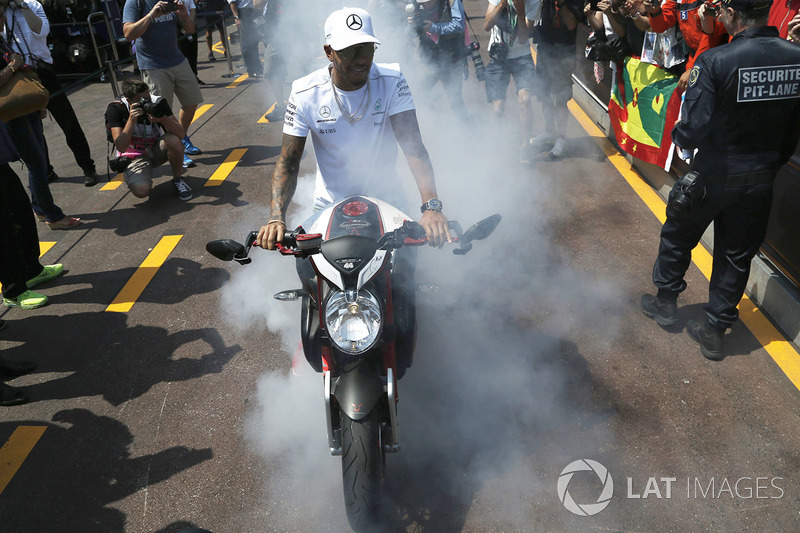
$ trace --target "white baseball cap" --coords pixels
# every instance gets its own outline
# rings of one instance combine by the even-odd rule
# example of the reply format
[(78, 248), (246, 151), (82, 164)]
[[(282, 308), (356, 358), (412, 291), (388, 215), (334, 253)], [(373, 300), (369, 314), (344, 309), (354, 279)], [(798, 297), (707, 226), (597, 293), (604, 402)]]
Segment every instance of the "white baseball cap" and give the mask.
[(325, 23), (324, 27), (326, 39), (326, 44), (336, 51), (361, 43), (371, 43), (382, 44), (374, 35), (371, 18), (365, 9), (345, 7), (330, 14)]

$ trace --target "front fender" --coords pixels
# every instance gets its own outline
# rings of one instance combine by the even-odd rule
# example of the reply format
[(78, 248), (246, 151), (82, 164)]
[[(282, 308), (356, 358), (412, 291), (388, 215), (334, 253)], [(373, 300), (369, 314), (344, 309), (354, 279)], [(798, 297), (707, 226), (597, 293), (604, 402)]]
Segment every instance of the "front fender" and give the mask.
[(384, 393), (384, 385), (382, 377), (382, 369), (378, 360), (373, 358), (364, 361), (353, 368), (339, 375), (334, 384), (332, 392), (344, 414), (355, 421), (361, 420), (370, 413)]

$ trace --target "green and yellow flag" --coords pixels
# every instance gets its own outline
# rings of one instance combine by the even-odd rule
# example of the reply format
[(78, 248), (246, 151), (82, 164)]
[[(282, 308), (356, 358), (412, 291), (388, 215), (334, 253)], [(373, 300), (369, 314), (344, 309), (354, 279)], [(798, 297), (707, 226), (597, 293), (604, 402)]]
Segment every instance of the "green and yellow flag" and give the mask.
[(621, 148), (634, 157), (664, 167), (667, 161), (671, 145), (671, 130), (679, 115), (680, 107), (680, 97), (677, 93), (678, 77), (653, 64), (645, 62), (635, 57), (627, 57), (622, 66), (617, 64), (617, 79), (612, 91), (609, 107), (609, 114), (618, 144)]

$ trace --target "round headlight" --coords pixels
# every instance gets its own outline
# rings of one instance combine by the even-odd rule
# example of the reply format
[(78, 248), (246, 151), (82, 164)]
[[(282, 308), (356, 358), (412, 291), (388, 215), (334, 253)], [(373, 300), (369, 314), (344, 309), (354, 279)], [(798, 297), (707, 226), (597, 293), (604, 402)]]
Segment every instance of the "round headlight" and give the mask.
[(344, 293), (336, 291), (328, 300), (325, 310), (325, 322), (330, 338), (339, 349), (351, 355), (358, 355), (370, 349), (377, 341), (380, 336), (382, 327), (382, 308), (378, 300), (369, 291), (359, 291), (355, 301), (347, 302)]

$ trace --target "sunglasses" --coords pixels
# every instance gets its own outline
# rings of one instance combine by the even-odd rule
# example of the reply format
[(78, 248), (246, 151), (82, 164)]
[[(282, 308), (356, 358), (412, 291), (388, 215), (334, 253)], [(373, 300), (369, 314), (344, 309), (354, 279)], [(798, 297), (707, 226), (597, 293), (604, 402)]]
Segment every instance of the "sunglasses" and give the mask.
[(364, 43), (351, 46), (335, 52), (341, 57), (347, 61), (351, 61), (357, 58), (363, 58), (368, 59), (373, 57), (378, 45), (374, 43)]

